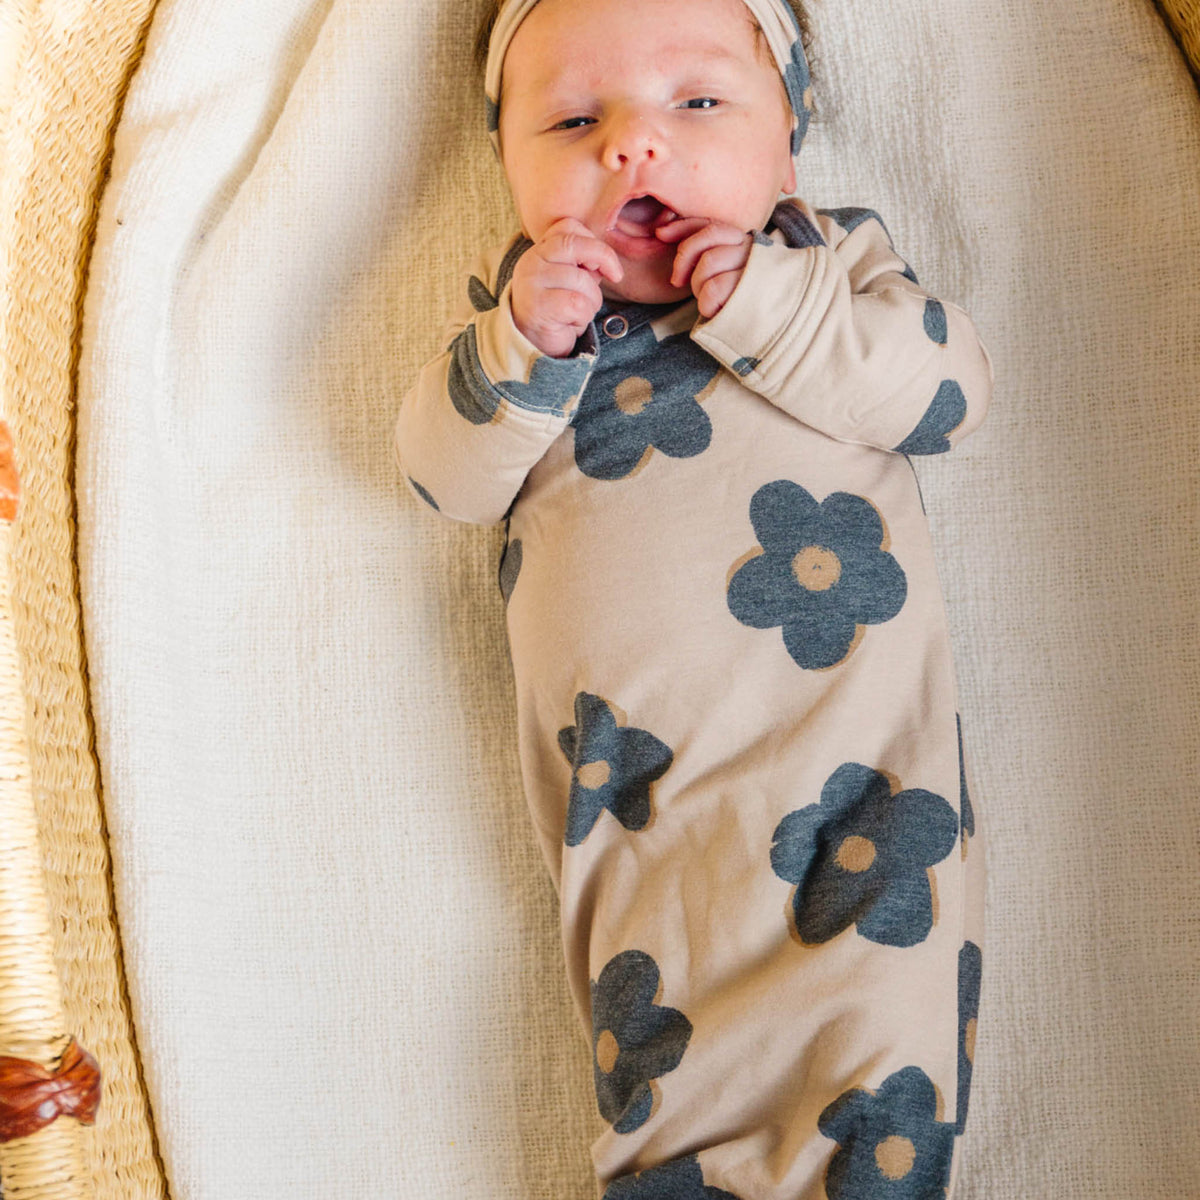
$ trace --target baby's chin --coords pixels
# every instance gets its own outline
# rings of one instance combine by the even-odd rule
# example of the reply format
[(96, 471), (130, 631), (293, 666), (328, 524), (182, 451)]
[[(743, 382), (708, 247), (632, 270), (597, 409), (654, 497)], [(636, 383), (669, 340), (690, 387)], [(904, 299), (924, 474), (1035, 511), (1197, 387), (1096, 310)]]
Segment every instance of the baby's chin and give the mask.
[(637, 266), (626, 265), (625, 275), (617, 284), (607, 280), (601, 280), (601, 291), (606, 300), (621, 303), (655, 304), (676, 303), (692, 297), (690, 287), (673, 285), (669, 278), (669, 270), (665, 273), (639, 270)]

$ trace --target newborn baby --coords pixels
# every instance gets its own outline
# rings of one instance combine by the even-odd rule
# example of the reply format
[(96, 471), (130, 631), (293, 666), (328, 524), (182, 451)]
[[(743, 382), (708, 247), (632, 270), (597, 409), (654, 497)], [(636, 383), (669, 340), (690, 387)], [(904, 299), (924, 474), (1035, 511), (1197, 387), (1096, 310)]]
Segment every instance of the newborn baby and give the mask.
[(964, 312), (923, 292), (875, 213), (857, 208), (818, 210), (795, 198), (795, 157), (808, 122), (809, 80), (797, 12), (782, 0), (507, 0), (491, 27), (486, 74), (489, 118), (521, 227), (470, 274), (446, 352), (425, 367), (399, 413), (396, 448), (405, 478), (424, 503), (457, 520), (508, 523), (500, 571), (516, 686), (522, 771), (536, 831), (560, 896), (567, 973), (592, 1044), (596, 1101), (607, 1127), (592, 1149), (604, 1200), (941, 1200), (950, 1194), (967, 1107), (979, 989), (982, 860), (965, 781), (950, 649), (921, 496), (908, 455), (946, 452), (981, 421), (991, 390), (990, 362)]

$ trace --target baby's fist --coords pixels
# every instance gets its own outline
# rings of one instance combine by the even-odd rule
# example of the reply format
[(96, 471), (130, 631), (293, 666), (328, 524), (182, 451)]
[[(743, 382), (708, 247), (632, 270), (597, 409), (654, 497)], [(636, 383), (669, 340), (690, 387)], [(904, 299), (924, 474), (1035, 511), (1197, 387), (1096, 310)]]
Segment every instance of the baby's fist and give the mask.
[(753, 239), (750, 234), (734, 226), (702, 217), (685, 217), (657, 229), (657, 235), (664, 241), (678, 243), (670, 282), (677, 287), (690, 287), (702, 316), (708, 318), (715, 316), (726, 304), (740, 280), (748, 259)]
[(517, 262), (512, 279), (512, 308), (514, 320), (521, 333), (545, 354), (555, 357), (567, 357), (603, 302), (600, 278), (619, 281), (623, 272), (615, 252), (575, 218), (563, 218), (553, 223)]

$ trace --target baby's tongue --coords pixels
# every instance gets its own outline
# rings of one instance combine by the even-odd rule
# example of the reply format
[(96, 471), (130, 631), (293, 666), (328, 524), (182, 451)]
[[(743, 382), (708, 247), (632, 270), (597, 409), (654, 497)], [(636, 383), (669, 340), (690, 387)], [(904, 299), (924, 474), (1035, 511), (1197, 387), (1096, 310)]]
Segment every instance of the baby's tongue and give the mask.
[(637, 236), (650, 236), (656, 224), (663, 223), (658, 218), (669, 215), (669, 211), (653, 196), (642, 196), (630, 200), (622, 208), (618, 216), (617, 226), (623, 232)]

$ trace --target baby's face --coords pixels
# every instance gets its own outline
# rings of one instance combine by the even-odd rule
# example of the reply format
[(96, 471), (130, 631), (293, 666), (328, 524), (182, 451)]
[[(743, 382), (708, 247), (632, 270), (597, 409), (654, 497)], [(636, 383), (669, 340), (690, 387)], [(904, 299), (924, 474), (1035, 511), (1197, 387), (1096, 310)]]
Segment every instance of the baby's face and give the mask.
[(778, 70), (765, 43), (761, 45), (743, 0), (541, 0), (515, 33), (504, 63), (500, 123), (502, 161), (524, 232), (535, 241), (559, 218), (575, 217), (615, 250), (626, 273), (619, 284), (603, 283), (604, 293), (613, 298), (654, 303), (684, 299), (690, 289), (671, 285), (669, 278), (676, 247), (657, 239), (654, 230), (678, 216), (703, 217), (749, 231), (763, 227), (781, 193), (795, 189), (790, 143), (792, 115)]

